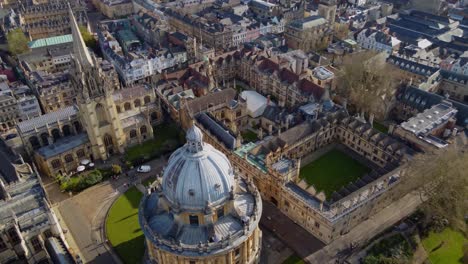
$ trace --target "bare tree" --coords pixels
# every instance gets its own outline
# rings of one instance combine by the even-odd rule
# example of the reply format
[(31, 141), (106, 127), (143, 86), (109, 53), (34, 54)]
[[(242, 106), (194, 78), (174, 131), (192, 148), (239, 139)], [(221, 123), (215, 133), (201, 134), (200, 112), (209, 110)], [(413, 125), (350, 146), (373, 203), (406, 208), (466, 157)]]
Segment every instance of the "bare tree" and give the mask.
[(342, 40), (347, 38), (349, 33), (349, 26), (348, 24), (344, 24), (336, 22), (334, 25), (333, 30), (334, 28), (334, 36)]
[(394, 96), (396, 92), (398, 83), (393, 73), (393, 68), (385, 62), (385, 58), (384, 54), (376, 54), (375, 52), (368, 51), (343, 57), (343, 62), (338, 80), (338, 93), (348, 99), (351, 105), (354, 106), (357, 112), (368, 115), (371, 124), (375, 116), (379, 119), (384, 119), (389, 111), (394, 101)]
[(465, 218), (468, 211), (468, 152), (465, 146), (457, 146), (455, 143), (446, 149), (441, 150), (434, 153), (426, 153), (417, 155), (409, 162), (409, 166), (403, 175), (400, 185), (401, 190), (404, 194), (409, 191), (417, 191), (423, 203), (421, 209), (429, 216), (435, 216), (447, 219), (451, 226), (463, 232), (466, 232), (466, 223)]

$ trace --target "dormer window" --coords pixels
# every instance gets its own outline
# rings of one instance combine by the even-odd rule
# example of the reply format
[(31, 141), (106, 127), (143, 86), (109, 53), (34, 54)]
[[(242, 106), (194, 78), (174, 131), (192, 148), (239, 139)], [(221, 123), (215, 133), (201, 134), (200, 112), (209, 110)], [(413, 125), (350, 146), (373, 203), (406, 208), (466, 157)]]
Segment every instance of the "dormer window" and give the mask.
[(197, 215), (189, 215), (189, 221), (190, 225), (197, 226), (199, 225), (199, 220)]
[(224, 216), (224, 207), (220, 207), (222, 208), (218, 208), (216, 211), (217, 217), (218, 219)]

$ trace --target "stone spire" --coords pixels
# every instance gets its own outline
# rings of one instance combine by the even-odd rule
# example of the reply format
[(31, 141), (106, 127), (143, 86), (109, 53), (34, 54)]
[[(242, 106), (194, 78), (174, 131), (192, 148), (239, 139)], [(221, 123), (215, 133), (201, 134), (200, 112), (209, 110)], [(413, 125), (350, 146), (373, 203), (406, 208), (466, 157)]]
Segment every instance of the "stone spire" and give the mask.
[(89, 67), (94, 65), (90, 54), (81, 35), (79, 28), (71, 7), (69, 3), (68, 4), (69, 14), (72, 32), (73, 42), (73, 51), (74, 55), (81, 65), (83, 67)]

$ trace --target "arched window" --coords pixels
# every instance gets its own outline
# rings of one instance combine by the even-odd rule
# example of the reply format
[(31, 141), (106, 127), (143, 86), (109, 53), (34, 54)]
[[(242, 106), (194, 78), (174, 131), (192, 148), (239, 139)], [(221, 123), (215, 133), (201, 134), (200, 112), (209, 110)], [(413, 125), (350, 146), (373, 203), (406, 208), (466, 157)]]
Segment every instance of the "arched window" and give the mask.
[(83, 149), (79, 149), (76, 153), (77, 157), (79, 158), (83, 158), (85, 155), (85, 153)]
[(71, 154), (67, 154), (64, 158), (66, 163), (74, 162), (73, 161), (73, 156)]
[(119, 105), (116, 105), (116, 109), (117, 113), (121, 113), (121, 109)]
[(37, 137), (35, 136), (32, 137), (31, 138), (30, 136), (29, 141), (33, 149), (36, 149), (40, 147), (41, 146), (39, 141)]
[(124, 105), (125, 112), (126, 111), (127, 111), (131, 109), (131, 104), (128, 102), (127, 101)]
[(136, 99), (134, 102), (134, 107), (136, 108), (141, 106), (141, 102), (140, 99)]
[(60, 133), (59, 129), (53, 129), (52, 132), (52, 136), (54, 140), (55, 143), (58, 139), (60, 139), (61, 135), (60, 137)]
[(64, 136), (68, 136), (71, 135), (71, 129), (69, 125), (65, 125), (62, 127), (62, 131)]
[(49, 145), (49, 134), (45, 133), (42, 133), (40, 136), (41, 140), (43, 145), (45, 146)]
[(61, 163), (59, 159), (56, 159), (51, 162), (52, 168), (57, 169), (61, 167)]
[(130, 134), (130, 138), (134, 138), (138, 135), (137, 134), (136, 130), (131, 130), (129, 136)]
[(97, 104), (95, 108), (95, 111), (98, 122), (100, 124), (106, 123), (107, 120), (105, 111), (104, 107), (100, 104)]
[(144, 103), (145, 105), (149, 104), (151, 100), (150, 96), (145, 96), (144, 99)]
[(113, 145), (113, 141), (111, 136), (109, 134), (105, 134), (103, 140), (104, 138), (104, 143), (106, 147), (112, 146)]
[(144, 126), (140, 127), (140, 134), (146, 134), (147, 132), (147, 127), (143, 125)]

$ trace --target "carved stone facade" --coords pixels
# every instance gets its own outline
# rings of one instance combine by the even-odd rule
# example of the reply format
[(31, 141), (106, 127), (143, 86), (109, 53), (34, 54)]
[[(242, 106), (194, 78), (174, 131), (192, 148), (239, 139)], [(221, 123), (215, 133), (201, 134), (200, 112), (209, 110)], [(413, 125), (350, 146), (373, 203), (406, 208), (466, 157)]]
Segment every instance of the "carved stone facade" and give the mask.
[(126, 148), (132, 145), (139, 144), (146, 140), (153, 138), (153, 126), (162, 120), (161, 110), (153, 89), (147, 85), (143, 85), (121, 88), (115, 70), (109, 62), (98, 59), (89, 53), (80, 34), (76, 21), (70, 11), (74, 40), (74, 52), (70, 76), (71, 86), (76, 96), (73, 101), (74, 105), (23, 122), (18, 125), (18, 129), (26, 150), (31, 156), (34, 151), (35, 160), (44, 175), (68, 174), (74, 172), (82, 159), (99, 160), (106, 160), (112, 155), (118, 153), (122, 154)]
[[(242, 176), (252, 180), (260, 191), (264, 200), (270, 201), (289, 217), (318, 238), (327, 243), (348, 232), (355, 226), (390, 203), (395, 195), (391, 190), (399, 181), (401, 171), (404, 167), (405, 157), (408, 152), (407, 148), (390, 137), (374, 130), (369, 125), (349, 116), (345, 111), (340, 110), (313, 121), (306, 121), (276, 136), (258, 144), (250, 143), (232, 151), (225, 147), (214, 134), (203, 128), (208, 141), (224, 151)], [(319, 192), (299, 178), (299, 173), (303, 159), (307, 159), (312, 155), (331, 147), (339, 147), (354, 158), (364, 163), (371, 168), (371, 172), (337, 191), (330, 197), (326, 197), (323, 192)]]
[[(71, 22), (68, 13), (69, 1), (48, 1), (46, 3), (28, 4), (20, 11), (20, 22), (24, 32), (28, 33), (31, 40), (68, 34), (72, 31), (70, 26)], [(74, 12), (78, 18), (78, 24), (86, 26), (87, 24), (87, 17), (85, 7), (79, 0), (74, 1), (70, 1)]]

